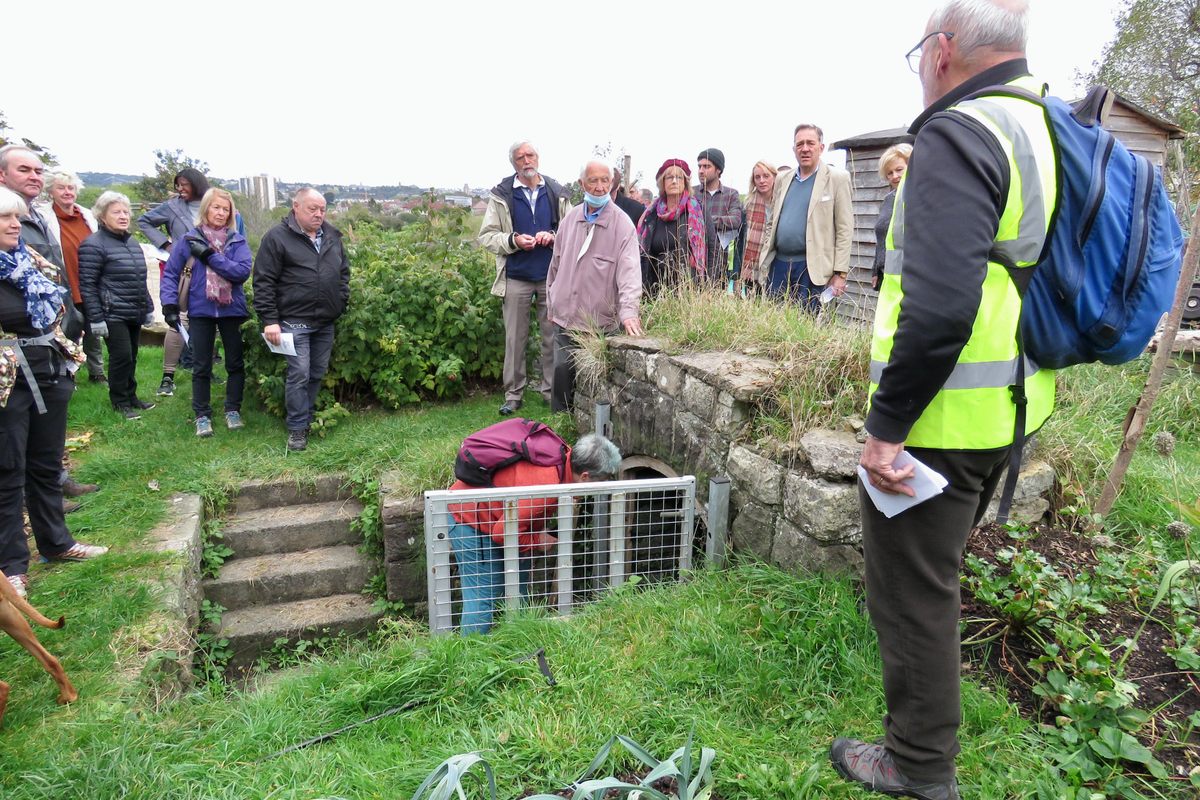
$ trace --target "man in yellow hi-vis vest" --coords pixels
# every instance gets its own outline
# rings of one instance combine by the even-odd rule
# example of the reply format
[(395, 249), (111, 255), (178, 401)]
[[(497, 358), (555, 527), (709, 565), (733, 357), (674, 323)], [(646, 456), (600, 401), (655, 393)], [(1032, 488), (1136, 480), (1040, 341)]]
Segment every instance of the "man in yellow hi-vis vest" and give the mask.
[(912, 467), (895, 463), (906, 450), (950, 481), (943, 493), (887, 519), (860, 487), (868, 609), (880, 643), (887, 710), (882, 744), (839, 737), (831, 748), (831, 761), (842, 776), (889, 795), (939, 800), (960, 798), (954, 769), (960, 721), (959, 563), (970, 530), (980, 520), (1003, 472), (1014, 438), (1018, 401), (1023, 400), (1027, 432), (1036, 431), (1054, 408), (1054, 375), (1021, 357), (1016, 336), (1022, 300), (1009, 272), (1033, 267), (1040, 257), (1057, 201), (1057, 162), (1043, 108), (1024, 99), (981, 93), (986, 88), (1010, 83), (1038, 92), (1025, 60), (1028, 3), (1024, 0), (943, 0), (908, 59), (921, 78), (926, 108), (909, 131), (916, 136), (911, 162), (897, 194), (875, 322), (871, 356), (871, 403), (861, 464), (873, 485), (884, 492), (911, 495)]

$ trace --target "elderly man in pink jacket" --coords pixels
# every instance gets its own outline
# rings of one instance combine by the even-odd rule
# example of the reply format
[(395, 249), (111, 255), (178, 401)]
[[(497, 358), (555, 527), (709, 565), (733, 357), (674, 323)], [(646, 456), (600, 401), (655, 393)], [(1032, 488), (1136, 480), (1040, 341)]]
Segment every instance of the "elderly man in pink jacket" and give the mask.
[(551, 404), (553, 411), (571, 411), (573, 404), (575, 370), (574, 363), (575, 336), (581, 333), (624, 333), (634, 336), (643, 335), (638, 309), (642, 292), (639, 248), (635, 227), (626, 214), (611, 202), (612, 168), (604, 163), (593, 161), (586, 164), (580, 176), (585, 202), (571, 210), (560, 221), (547, 279), (548, 316), (556, 326)]

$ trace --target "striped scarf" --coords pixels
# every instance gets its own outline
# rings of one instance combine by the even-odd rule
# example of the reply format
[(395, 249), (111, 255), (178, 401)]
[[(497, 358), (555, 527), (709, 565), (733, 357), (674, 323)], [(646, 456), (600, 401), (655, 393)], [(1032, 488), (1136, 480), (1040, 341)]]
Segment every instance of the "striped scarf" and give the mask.
[(661, 196), (647, 209), (637, 227), (637, 233), (643, 252), (648, 252), (649, 247), (650, 227), (645, 223), (650, 214), (654, 213), (662, 222), (675, 222), (681, 212), (686, 211), (687, 217), (687, 235), (689, 250), (688, 263), (700, 278), (706, 274), (706, 263), (705, 224), (703, 212), (699, 202), (686, 189), (675, 209), (668, 211), (665, 198)]
[(757, 281), (761, 280), (756, 275), (757, 262), (761, 251), (765, 231), (771, 216), (771, 209), (758, 192), (753, 192), (745, 207), (746, 229), (745, 247), (739, 278), (744, 281), (752, 280)]

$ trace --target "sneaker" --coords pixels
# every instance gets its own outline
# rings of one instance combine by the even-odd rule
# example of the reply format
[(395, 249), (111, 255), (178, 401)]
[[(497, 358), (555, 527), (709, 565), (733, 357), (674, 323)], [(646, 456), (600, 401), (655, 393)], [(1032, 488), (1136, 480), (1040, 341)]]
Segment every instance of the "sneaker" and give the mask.
[(225, 414), (225, 418), (228, 429), (233, 430), (244, 428), (244, 424), (238, 411), (227, 411)]
[(213, 434), (213, 427), (209, 416), (198, 417), (195, 421), (195, 431), (197, 437), (211, 437)]
[(164, 376), (156, 392), (157, 396), (174, 396), (175, 384), (172, 376)]
[(307, 431), (303, 430), (289, 431), (287, 442), (287, 450), (292, 451), (302, 451), (306, 449), (307, 445)]
[(130, 406), (117, 406), (113, 408), (128, 420), (137, 420), (141, 418), (141, 411)]
[(131, 405), (141, 410), (149, 410), (155, 408), (156, 404), (152, 402), (143, 401), (135, 398)]
[(108, 552), (108, 548), (104, 546), (92, 545), (79, 542), (63, 553), (50, 557), (45, 557), (46, 562), (59, 561), (68, 561), (75, 562), (88, 560), (103, 555)]
[(27, 597), (27, 591), (26, 587), (29, 581), (27, 574), (17, 574), (13, 575), (6, 575), (5, 578), (19, 597), (23, 598)]
[(953, 779), (940, 783), (918, 783), (907, 778), (897, 769), (890, 752), (881, 744), (870, 744), (849, 738), (837, 738), (830, 748), (830, 759), (836, 771), (845, 779), (862, 784), (867, 789), (894, 797), (906, 797), (918, 800), (960, 800), (957, 782)]
[(98, 374), (93, 374), (89, 375), (88, 379), (90, 383), (96, 383), (104, 385), (108, 385), (108, 380), (106, 376), (102, 373)]
[(74, 498), (89, 493), (95, 492), (100, 488), (98, 484), (94, 484), (80, 483), (69, 477), (68, 480), (62, 484), (62, 491), (65, 496)]
[(509, 416), (515, 413), (516, 410), (520, 408), (520, 403), (515, 403), (510, 401), (504, 403), (499, 409), (499, 414), (502, 416)]

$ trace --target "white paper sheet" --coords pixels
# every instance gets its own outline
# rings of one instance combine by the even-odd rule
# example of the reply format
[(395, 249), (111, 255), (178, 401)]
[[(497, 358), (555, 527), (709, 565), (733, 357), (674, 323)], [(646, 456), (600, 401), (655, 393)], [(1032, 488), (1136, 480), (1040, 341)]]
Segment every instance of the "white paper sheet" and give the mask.
[(901, 451), (894, 463), (895, 469), (901, 469), (909, 464), (914, 465), (914, 475), (905, 483), (915, 491), (913, 498), (903, 494), (890, 494), (875, 487), (870, 482), (868, 473), (862, 466), (858, 466), (858, 474), (869, 496), (877, 509), (886, 517), (890, 518), (941, 493), (948, 482), (943, 476), (915, 458), (906, 451)]
[(294, 342), (294, 335), (289, 332), (282, 332), (280, 335), (280, 345), (274, 345), (267, 340), (264, 333), (263, 338), (271, 352), (284, 355), (296, 356), (296, 352)]

